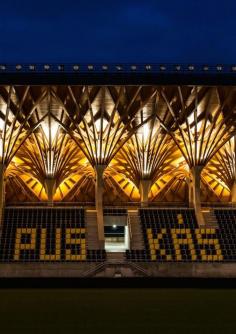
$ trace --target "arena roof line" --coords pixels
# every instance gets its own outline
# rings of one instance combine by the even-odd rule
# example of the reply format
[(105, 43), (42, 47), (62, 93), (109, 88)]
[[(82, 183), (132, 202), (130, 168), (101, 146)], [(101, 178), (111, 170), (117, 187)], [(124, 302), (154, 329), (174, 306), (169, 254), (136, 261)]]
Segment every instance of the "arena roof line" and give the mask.
[(34, 85), (61, 84), (80, 84), (103, 85), (154, 85), (162, 84), (169, 85), (175, 84), (224, 85), (235, 85), (236, 81), (236, 64), (213, 64), (171, 63), (77, 63), (0, 63), (0, 84), (30, 84)]

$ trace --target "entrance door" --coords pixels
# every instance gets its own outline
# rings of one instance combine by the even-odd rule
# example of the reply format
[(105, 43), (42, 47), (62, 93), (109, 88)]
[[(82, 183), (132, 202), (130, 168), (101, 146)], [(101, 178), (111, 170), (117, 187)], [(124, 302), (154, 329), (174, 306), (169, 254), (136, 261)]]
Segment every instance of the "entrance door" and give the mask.
[(126, 249), (129, 249), (129, 236), (127, 224), (127, 217), (114, 216), (116, 217), (110, 216), (106, 216), (105, 224), (104, 228), (105, 240), (105, 248), (107, 252), (125, 252)]

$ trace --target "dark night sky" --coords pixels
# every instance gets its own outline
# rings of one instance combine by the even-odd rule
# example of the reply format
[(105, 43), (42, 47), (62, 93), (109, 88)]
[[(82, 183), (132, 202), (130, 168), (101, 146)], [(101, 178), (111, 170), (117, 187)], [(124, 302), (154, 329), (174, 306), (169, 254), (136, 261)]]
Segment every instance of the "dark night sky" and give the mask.
[(0, 61), (11, 62), (74, 62), (113, 62), (193, 62), (230, 63), (236, 61), (236, 1), (226, 0), (222, 1), (216, 0), (166, 0), (122, 1), (114, 0), (80, 1), (66, 0), (62, 1), (46, 0), (36, 1), (30, 0), (0, 0)]

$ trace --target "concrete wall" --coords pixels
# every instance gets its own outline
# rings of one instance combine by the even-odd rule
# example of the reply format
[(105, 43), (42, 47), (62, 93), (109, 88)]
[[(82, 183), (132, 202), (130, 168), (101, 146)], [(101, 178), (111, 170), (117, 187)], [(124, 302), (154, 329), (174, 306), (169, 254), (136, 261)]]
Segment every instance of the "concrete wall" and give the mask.
[(0, 278), (15, 277), (89, 277), (93, 276), (100, 277), (115, 277), (118, 273), (122, 277), (164, 277), (211, 278), (236, 278), (236, 263), (155, 263), (137, 263), (132, 264), (126, 263), (122, 265), (120, 264), (106, 264), (105, 266), (101, 263), (65, 263), (61, 264), (55, 263), (42, 264), (36, 263), (31, 263), (27, 264), (0, 264)]

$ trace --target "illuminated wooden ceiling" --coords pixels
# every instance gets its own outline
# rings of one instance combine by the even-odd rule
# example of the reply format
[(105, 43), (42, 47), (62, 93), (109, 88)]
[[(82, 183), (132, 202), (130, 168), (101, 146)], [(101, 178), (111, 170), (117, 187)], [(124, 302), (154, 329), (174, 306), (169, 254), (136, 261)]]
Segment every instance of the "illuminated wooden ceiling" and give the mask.
[(5, 170), (6, 188), (6, 201), (11, 202), (34, 201), (46, 201), (48, 197), (48, 179), (53, 180), (54, 201), (94, 202), (95, 165), (106, 165), (104, 176), (105, 189), (104, 194), (104, 203), (140, 201), (139, 184), (142, 179), (151, 179), (150, 201), (188, 201), (188, 185), (191, 169), (195, 166), (202, 166), (202, 201), (229, 201), (231, 189), (235, 176), (236, 93), (235, 87), (163, 86), (0, 86), (0, 158)]

